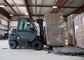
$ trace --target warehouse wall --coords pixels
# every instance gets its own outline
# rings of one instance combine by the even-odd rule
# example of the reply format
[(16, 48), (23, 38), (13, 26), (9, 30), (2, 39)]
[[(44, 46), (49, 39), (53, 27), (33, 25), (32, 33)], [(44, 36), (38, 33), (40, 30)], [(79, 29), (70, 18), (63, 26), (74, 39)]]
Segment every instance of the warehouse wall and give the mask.
[(4, 36), (3, 35), (8, 31), (2, 30), (0, 30), (0, 35)]
[(9, 23), (10, 29), (13, 28), (11, 29), (16, 29), (17, 27), (17, 25), (18, 21), (10, 21), (10, 25)]
[(8, 29), (8, 18), (7, 20), (4, 16), (0, 15), (0, 35), (4, 35), (5, 31), (6, 33)]

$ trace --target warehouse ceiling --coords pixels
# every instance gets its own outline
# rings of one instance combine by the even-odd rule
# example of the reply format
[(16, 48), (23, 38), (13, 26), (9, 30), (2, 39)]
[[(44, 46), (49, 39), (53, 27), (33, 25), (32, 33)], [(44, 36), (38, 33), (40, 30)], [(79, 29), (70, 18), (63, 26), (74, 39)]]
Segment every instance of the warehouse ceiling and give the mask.
[[(0, 0), (0, 5), (4, 5), (4, 7), (3, 7), (10, 15), (11, 16), (31, 16), (29, 17), (35, 16), (39, 16), (37, 17), (44, 16), (45, 14), (54, 13), (58, 13), (59, 12), (64, 14), (64, 16), (69, 16), (70, 14), (79, 13), (83, 12), (84, 10), (84, 0)], [(55, 8), (52, 7), (55, 6)]]

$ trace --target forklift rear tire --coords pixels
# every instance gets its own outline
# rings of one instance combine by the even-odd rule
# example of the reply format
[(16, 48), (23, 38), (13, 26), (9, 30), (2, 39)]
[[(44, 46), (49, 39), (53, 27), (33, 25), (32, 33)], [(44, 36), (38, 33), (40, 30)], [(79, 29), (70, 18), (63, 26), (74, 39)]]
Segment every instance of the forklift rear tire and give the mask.
[(43, 44), (42, 41), (36, 40), (34, 42), (33, 40), (32, 47), (33, 49), (37, 50), (41, 50), (43, 48)]
[(16, 41), (10, 41), (9, 43), (9, 47), (12, 49), (16, 49), (17, 45)]

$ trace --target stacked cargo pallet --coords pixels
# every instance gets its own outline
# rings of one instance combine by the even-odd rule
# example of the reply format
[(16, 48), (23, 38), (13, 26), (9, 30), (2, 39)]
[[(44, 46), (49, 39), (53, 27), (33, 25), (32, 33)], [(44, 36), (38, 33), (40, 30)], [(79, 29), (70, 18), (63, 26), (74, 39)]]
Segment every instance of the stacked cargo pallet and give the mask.
[(63, 14), (62, 13), (58, 13), (56, 14), (51, 14), (45, 15), (45, 19), (47, 26), (47, 44), (50, 46), (64, 46), (65, 44), (64, 34), (63, 21)]
[(75, 17), (74, 16), (74, 20), (75, 32), (76, 44), (76, 45), (82, 48), (84, 48), (84, 13), (80, 14)]
[[(74, 14), (70, 15), (67, 19), (67, 23), (68, 31), (70, 34), (69, 38), (70, 42), (69, 43), (73, 44), (79, 47), (84, 48), (84, 13), (80, 14)], [(70, 38), (70, 36), (71, 36), (71, 37)]]
[(73, 14), (67, 17), (67, 27), (68, 31), (67, 35), (69, 35), (67, 37), (69, 45), (75, 45), (76, 44), (75, 37), (74, 32), (75, 34), (74, 27), (74, 17), (78, 14)]

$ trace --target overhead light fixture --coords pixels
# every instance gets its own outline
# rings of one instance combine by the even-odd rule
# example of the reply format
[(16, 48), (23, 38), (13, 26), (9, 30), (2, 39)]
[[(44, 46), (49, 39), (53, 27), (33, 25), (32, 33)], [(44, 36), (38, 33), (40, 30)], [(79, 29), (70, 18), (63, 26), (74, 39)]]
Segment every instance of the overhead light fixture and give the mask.
[(52, 8), (57, 8), (57, 6), (53, 6)]
[(0, 5), (0, 7), (6, 7), (4, 5)]
[(11, 14), (8, 16), (13, 16), (13, 14)]

